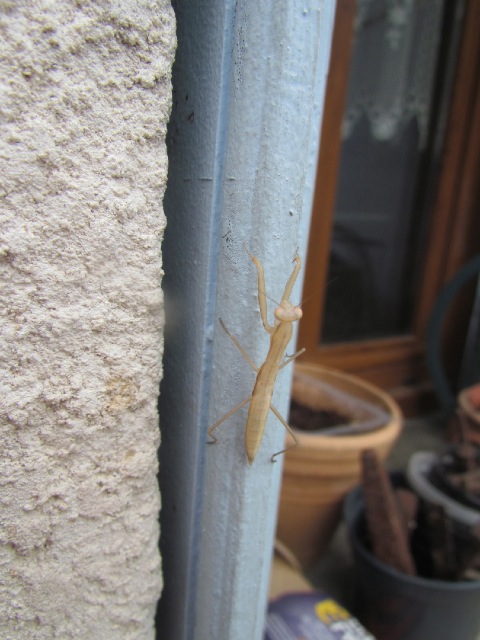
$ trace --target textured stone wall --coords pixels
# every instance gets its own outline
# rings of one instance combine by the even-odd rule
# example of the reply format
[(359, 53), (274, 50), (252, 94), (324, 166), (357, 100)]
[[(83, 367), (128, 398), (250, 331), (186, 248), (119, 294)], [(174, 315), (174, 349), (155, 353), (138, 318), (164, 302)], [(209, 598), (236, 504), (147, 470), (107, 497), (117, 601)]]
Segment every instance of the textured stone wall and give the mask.
[(94, 639), (153, 638), (154, 611), (161, 587), (158, 529), (159, 494), (156, 480), (159, 433), (156, 407), (161, 370), (163, 317), (161, 244), (164, 222), (162, 203), (167, 174), (165, 138), (171, 103), (170, 75), (175, 45), (174, 13), (166, 0), (61, 0), (1, 0), (0, 5), (0, 296), (1, 319), (0, 362), (0, 639)]

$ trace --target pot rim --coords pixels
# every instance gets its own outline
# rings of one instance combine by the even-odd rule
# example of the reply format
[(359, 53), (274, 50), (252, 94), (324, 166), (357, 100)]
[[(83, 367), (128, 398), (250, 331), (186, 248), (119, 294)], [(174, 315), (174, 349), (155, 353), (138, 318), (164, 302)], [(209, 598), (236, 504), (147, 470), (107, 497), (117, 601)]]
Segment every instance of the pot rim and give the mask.
[(341, 372), (337, 370), (311, 363), (302, 363), (295, 364), (294, 375), (298, 373), (310, 376), (313, 380), (321, 378), (317, 375), (323, 373), (330, 378), (342, 380), (365, 391), (376, 399), (387, 415), (387, 421), (383, 426), (363, 434), (347, 435), (323, 435), (321, 431), (304, 431), (294, 428), (292, 430), (302, 446), (322, 446), (333, 451), (351, 449), (356, 451), (360, 448), (367, 448), (389, 443), (397, 436), (401, 429), (403, 417), (400, 408), (394, 399), (386, 392), (354, 375)]

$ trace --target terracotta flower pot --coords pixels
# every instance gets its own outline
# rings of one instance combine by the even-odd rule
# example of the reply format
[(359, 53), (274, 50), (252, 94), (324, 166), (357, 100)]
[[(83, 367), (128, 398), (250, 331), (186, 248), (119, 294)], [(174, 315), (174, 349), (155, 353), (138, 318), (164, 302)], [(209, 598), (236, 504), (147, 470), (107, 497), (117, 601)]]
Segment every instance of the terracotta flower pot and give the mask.
[(294, 429), (300, 445), (288, 451), (285, 455), (277, 528), (277, 538), (293, 552), (304, 567), (310, 566), (319, 559), (340, 519), (343, 498), (359, 482), (361, 468), (360, 453), (365, 449), (374, 449), (381, 460), (386, 458), (399, 435), (402, 424), (402, 415), (398, 406), (391, 396), (378, 388), (354, 376), (313, 364), (296, 364), (291, 398), (310, 409), (334, 411), (349, 417), (347, 422), (375, 426), (375, 430), (354, 435), (324, 435), (320, 432), (306, 432)]

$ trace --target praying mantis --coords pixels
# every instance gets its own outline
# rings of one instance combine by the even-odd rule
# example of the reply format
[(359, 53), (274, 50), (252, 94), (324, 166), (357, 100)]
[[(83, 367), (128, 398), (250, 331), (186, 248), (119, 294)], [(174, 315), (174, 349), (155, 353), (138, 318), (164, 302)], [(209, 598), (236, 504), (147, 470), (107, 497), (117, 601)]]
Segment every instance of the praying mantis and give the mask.
[[(261, 366), (257, 367), (237, 339), (227, 328), (221, 319), (220, 322), (222, 327), (241, 353), (246, 361), (256, 373), (256, 381), (251, 395), (244, 399), (207, 430), (208, 434), (212, 439), (208, 444), (215, 444), (217, 440), (213, 433), (219, 426), (248, 403), (250, 403), (245, 430), (245, 449), (249, 465), (253, 463), (264, 434), (267, 417), (270, 409), (283, 425), (294, 440), (294, 446), (298, 445), (298, 441), (290, 427), (275, 407), (271, 403), (275, 382), (279, 371), (303, 353), (305, 349), (300, 350), (284, 360), (284, 354), (293, 334), (293, 323), (301, 319), (302, 311), (300, 307), (292, 304), (289, 299), (301, 267), (301, 260), (297, 254), (294, 259), (295, 266), (286, 285), (281, 301), (274, 312), (275, 320), (273, 326), (268, 323), (267, 314), (266, 292), (263, 268), (258, 259), (250, 253), (244, 244), (245, 250), (257, 269), (258, 277), (258, 299), (262, 323), (266, 332), (270, 335), (270, 346), (265, 361)], [(287, 451), (288, 447), (272, 455), (271, 459), (274, 463), (277, 456)]]

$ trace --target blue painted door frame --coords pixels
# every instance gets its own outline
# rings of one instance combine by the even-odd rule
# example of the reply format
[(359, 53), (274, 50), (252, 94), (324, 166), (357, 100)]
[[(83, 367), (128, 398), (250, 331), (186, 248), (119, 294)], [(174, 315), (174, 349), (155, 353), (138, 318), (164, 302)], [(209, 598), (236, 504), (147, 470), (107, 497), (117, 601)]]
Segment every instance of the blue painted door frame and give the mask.
[[(319, 134), (335, 4), (333, 0), (198, 0), (176, 0), (178, 47), (173, 73), (174, 103), (168, 135), (169, 181), (164, 204), (168, 223), (163, 249), (167, 321), (165, 336), (164, 378), (160, 397), (161, 437), (160, 463), (162, 551), (165, 587), (158, 614), (158, 638), (181, 640), (258, 640), (262, 637), (281, 468), (269, 460), (272, 453), (282, 448), (285, 430), (272, 414), (268, 421), (265, 437), (253, 466), (249, 467), (244, 452), (243, 435), (246, 413), (241, 410), (219, 429), (217, 446), (206, 447), (206, 428), (251, 392), (255, 376), (218, 324), (220, 316), (259, 365), (265, 357), (269, 339), (261, 324), (256, 297), (256, 273), (243, 248), (243, 242), (263, 262), (269, 295), (278, 301), (291, 269), (295, 250), (304, 258), (310, 220)], [(291, 371), (287, 367), (279, 376), (273, 402), (287, 416)], [(300, 300), (300, 281), (293, 294), (293, 300)]]

